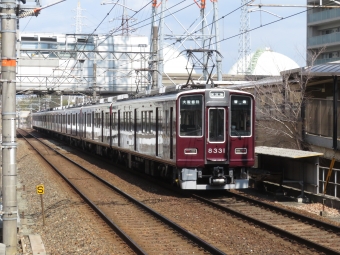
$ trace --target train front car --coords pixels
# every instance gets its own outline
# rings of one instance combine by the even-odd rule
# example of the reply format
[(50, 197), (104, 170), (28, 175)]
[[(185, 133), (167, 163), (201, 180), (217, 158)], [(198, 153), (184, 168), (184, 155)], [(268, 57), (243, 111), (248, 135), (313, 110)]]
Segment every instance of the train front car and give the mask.
[(178, 172), (180, 188), (184, 189), (199, 190), (214, 189), (233, 189), (248, 188), (248, 179), (247, 168), (254, 166), (254, 99), (252, 95), (241, 91), (209, 89), (181, 93), (177, 99), (177, 122), (176, 161)]

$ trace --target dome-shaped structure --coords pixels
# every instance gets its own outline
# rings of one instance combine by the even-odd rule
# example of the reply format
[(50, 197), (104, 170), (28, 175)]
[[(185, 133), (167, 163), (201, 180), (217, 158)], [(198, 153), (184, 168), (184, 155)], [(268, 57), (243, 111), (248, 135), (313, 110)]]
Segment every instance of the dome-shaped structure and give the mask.
[[(279, 76), (281, 71), (298, 68), (299, 67), (297, 63), (288, 57), (282, 54), (272, 51), (269, 47), (264, 49), (259, 49), (254, 53), (250, 54), (250, 63), (247, 69), (246, 74), (253, 75), (260, 75)], [(239, 62), (236, 62), (229, 71), (228, 74), (235, 75), (243, 73), (238, 73), (237, 67)]]

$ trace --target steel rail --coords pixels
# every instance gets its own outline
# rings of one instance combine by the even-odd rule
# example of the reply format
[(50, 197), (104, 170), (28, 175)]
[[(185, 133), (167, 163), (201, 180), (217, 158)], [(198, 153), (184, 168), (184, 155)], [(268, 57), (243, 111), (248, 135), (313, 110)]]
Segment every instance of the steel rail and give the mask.
[[(235, 214), (240, 217), (247, 220), (278, 233), (291, 239), (307, 245), (314, 248), (327, 254), (340, 254), (339, 252), (324, 246), (300, 237), (293, 234), (289, 232), (263, 222), (243, 214), (227, 208), (223, 206), (217, 204), (211, 201), (201, 197), (193, 194), (187, 191), (179, 190), (169, 185), (165, 185), (165, 187), (178, 194), (183, 195), (187, 197), (193, 197), (217, 208), (228, 213)], [(255, 204), (269, 208), (271, 210), (275, 210), (280, 213), (289, 215), (295, 218), (300, 218), (301, 220), (309, 222), (311, 224), (320, 225), (322, 227), (331, 231), (338, 232), (340, 233), (340, 227), (311, 218), (304, 215), (293, 212), (283, 208), (272, 205), (237, 194), (229, 192), (230, 194), (239, 198)], [(153, 178), (150, 178), (141, 174), (135, 171), (134, 174), (137, 174), (142, 177), (155, 184), (155, 185), (159, 185), (159, 182)]]
[(286, 214), (295, 218), (301, 219), (301, 220), (309, 222), (310, 224), (319, 225), (324, 228), (332, 231), (340, 233), (340, 227), (335, 225), (312, 218), (299, 213), (295, 212), (273, 205), (247, 197), (237, 194), (229, 192), (227, 192), (231, 195), (240, 199), (245, 200), (254, 204), (265, 207), (270, 208), (270, 210), (274, 210), (280, 213), (285, 214)]
[[(157, 212), (146, 205), (135, 199), (110, 183), (80, 165), (67, 157), (39, 139), (32, 134), (28, 133), (31, 136), (35, 138), (40, 142), (54, 151), (54, 152), (68, 160), (85, 171), (89, 174), (105, 184), (107, 186), (126, 198), (131, 202), (135, 204), (143, 209), (149, 213), (181, 234), (202, 247), (204, 249), (212, 254), (218, 254), (222, 255), (227, 254), (217, 248), (211, 245), (199, 237), (193, 234), (189, 231), (162, 215)], [(73, 187), (69, 180), (60, 173), (61, 176)], [(96, 206), (91, 203), (91, 207)], [(80, 192), (75, 188), (78, 193)], [(42, 157), (44, 156), (39, 153)]]
[[(304, 238), (296, 235), (292, 233), (269, 224), (263, 221), (256, 219), (245, 214), (224, 206), (216, 203), (210, 200), (194, 194), (192, 196), (200, 201), (216, 208), (223, 211), (234, 215), (248, 221), (286, 237), (299, 242), (300, 243), (324, 253), (328, 255), (339, 255), (340, 252), (319, 244)], [(336, 231), (340, 232), (340, 228), (333, 225), (322, 222), (308, 217), (300, 214), (289, 211), (285, 209), (281, 208), (262, 202), (249, 198), (244, 197), (233, 193), (229, 193), (232, 195), (252, 203), (265, 207), (269, 208), (271, 210), (275, 210), (280, 213), (287, 214), (292, 217), (297, 218), (301, 217), (302, 220), (308, 221), (313, 224), (319, 224), (323, 226), (327, 229), (329, 227), (332, 231)]]
[(132, 250), (138, 254), (147, 255), (147, 254), (139, 245), (134, 242), (132, 238), (127, 235), (123, 230), (107, 217), (104, 212), (103, 212), (93, 203), (77, 188), (70, 182), (68, 178), (64, 175), (52, 164), (35, 148), (32, 144), (22, 133), (22, 132), (26, 132), (26, 134), (32, 137), (33, 137), (43, 144), (47, 146), (57, 153), (57, 154), (61, 155), (63, 155), (58, 152), (38, 139), (38, 138), (27, 132), (19, 129), (17, 129), (17, 131), (26, 141), (54, 170), (71, 186), (90, 206), (114, 231), (123, 239)]

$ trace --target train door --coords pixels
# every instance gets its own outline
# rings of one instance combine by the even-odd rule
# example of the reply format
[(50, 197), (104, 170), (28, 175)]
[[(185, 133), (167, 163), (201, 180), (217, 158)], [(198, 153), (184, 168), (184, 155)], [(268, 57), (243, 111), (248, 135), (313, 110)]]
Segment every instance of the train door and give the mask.
[(159, 107), (156, 107), (156, 119), (155, 123), (156, 139), (155, 154), (157, 156), (159, 156), (159, 136), (158, 138), (159, 134), (159, 125), (160, 127), (159, 122)]
[(177, 163), (178, 167), (203, 167), (205, 162), (204, 159), (205, 150), (204, 152), (205, 144), (204, 134), (203, 109), (204, 95), (196, 94), (194, 95), (184, 95), (180, 97), (178, 101), (177, 116), (178, 116), (177, 123), (177, 131), (176, 151)]
[(80, 110), (78, 124), (79, 122), (79, 137), (82, 138), (83, 136), (83, 109), (81, 108)]
[(101, 138), (101, 142), (105, 141), (104, 140), (103, 138), (104, 136), (104, 127), (105, 123), (104, 116), (104, 111), (101, 111), (101, 121), (100, 123), (101, 127), (100, 125)]
[(91, 139), (94, 140), (94, 126), (95, 122), (94, 119), (95, 115), (93, 110), (92, 112), (91, 121), (92, 130), (91, 131)]
[(117, 133), (118, 139), (118, 145), (120, 148), (121, 144), (120, 134), (121, 128), (121, 117), (120, 119), (121, 115), (121, 110), (118, 110), (118, 129), (117, 127), (118, 131), (118, 135)]
[(109, 119), (110, 123), (109, 121), (109, 133), (110, 143), (110, 147), (112, 147), (112, 136), (113, 120), (112, 105), (111, 103), (110, 108), (109, 115), (110, 113)]
[(78, 113), (76, 113), (75, 116), (75, 130), (76, 128), (75, 132), (76, 130), (76, 135), (78, 135)]
[(227, 112), (227, 107), (207, 107), (206, 112), (206, 138), (207, 136), (206, 143), (206, 161), (226, 161), (228, 160), (227, 134), (226, 136), (227, 130), (227, 126), (226, 124), (228, 119)]
[(87, 112), (84, 112), (83, 115), (83, 121), (84, 119), (83, 124), (83, 128), (84, 128), (83, 130), (84, 134), (83, 132), (83, 137), (86, 138), (87, 126)]
[(252, 166), (254, 163), (254, 148), (255, 144), (254, 135), (254, 116), (255, 112), (254, 107), (254, 100), (251, 96), (237, 95), (231, 95), (230, 117), (229, 115), (231, 125), (230, 128), (230, 167), (238, 166), (242, 165), (245, 167)]
[(134, 150), (137, 151), (137, 110), (135, 107), (134, 112), (134, 120), (133, 129), (134, 131), (133, 130), (134, 134)]

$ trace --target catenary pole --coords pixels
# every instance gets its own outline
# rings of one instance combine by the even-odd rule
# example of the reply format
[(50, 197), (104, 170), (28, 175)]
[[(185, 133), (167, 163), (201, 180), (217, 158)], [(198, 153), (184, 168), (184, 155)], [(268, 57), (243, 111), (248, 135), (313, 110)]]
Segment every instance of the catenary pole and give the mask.
[(158, 88), (163, 87), (163, 83), (162, 79), (164, 68), (163, 62), (164, 58), (163, 54), (164, 42), (164, 13), (166, 9), (166, 2), (167, 1), (163, 0), (161, 2), (161, 9), (159, 25), (159, 33), (158, 60), (158, 69), (159, 73), (158, 75), (158, 79), (157, 84), (158, 82)]
[(17, 250), (17, 194), (16, 190), (17, 174), (16, 154), (17, 150), (16, 135), (16, 29), (17, 17), (15, 12), (17, 5), (15, 0), (1, 0), (1, 40), (2, 52), (1, 58), (2, 101), (2, 188), (3, 210), (3, 242), (6, 246), (6, 255), (16, 254)]
[[(206, 42), (206, 32), (205, 34), (206, 28), (206, 19), (205, 14), (206, 0), (201, 0), (200, 12), (201, 16), (201, 22), (202, 28), (201, 26), (202, 40), (202, 49), (204, 50), (206, 46), (205, 44)], [(203, 79), (206, 80), (207, 80), (208, 76), (207, 56), (207, 52), (203, 52)]]
[[(220, 52), (220, 44), (219, 35), (218, 16), (218, 0), (213, 0), (214, 15), (213, 17), (215, 29), (216, 51)], [(221, 56), (217, 53), (216, 53), (217, 71), (217, 79), (218, 81), (222, 81), (222, 61)]]

